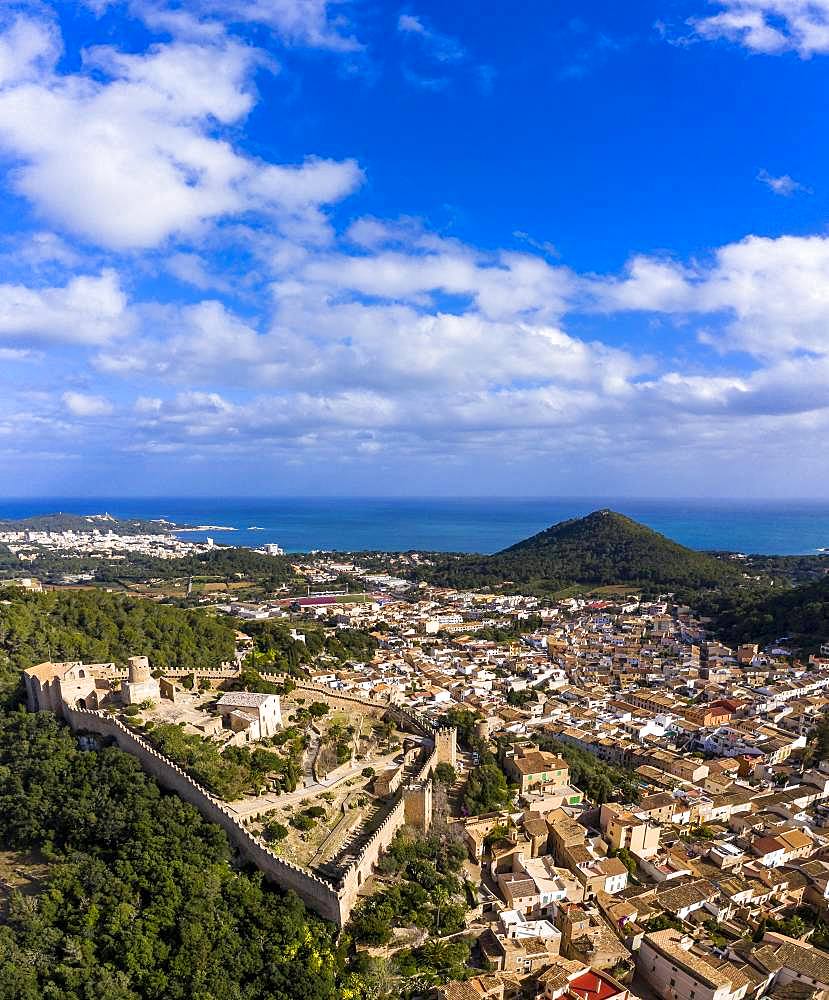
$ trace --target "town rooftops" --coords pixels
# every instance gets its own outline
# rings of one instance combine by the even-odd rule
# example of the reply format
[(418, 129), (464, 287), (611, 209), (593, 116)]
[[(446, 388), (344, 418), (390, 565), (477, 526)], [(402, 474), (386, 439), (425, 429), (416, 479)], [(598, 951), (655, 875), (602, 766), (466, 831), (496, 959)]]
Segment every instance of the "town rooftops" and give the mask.
[(605, 974), (591, 969), (578, 976), (570, 981), (570, 991), (583, 1000), (607, 1000), (623, 991), (623, 987)]
[(502, 997), (504, 992), (502, 982), (497, 976), (483, 975), (474, 977), (465, 981), (456, 981), (449, 983), (440, 991), (445, 1000), (483, 1000), (488, 997)]
[(825, 984), (829, 984), (829, 955), (814, 947), (786, 938), (782, 935), (770, 935), (772, 940), (765, 939), (762, 945), (751, 952), (751, 959), (770, 972), (785, 967), (799, 974)]
[(548, 752), (535, 750), (514, 758), (512, 762), (516, 769), (523, 774), (535, 774), (567, 769), (568, 765), (564, 759)]
[(673, 963), (683, 968), (694, 978), (716, 990), (724, 986), (731, 988), (735, 985), (735, 976), (747, 978), (734, 967), (729, 967), (728, 971), (715, 967), (711, 961), (683, 946), (683, 936), (673, 928), (661, 931), (653, 932), (645, 935), (644, 941)]

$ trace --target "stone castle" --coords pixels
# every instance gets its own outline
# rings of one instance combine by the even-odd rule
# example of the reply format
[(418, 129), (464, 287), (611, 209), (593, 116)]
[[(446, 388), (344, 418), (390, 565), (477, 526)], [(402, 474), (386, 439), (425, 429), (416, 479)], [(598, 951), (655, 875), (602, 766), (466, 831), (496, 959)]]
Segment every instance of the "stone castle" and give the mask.
[[(114, 740), (120, 748), (138, 758), (145, 770), (162, 785), (199, 809), (205, 817), (223, 828), (243, 859), (257, 866), (263, 874), (281, 888), (294, 891), (316, 913), (342, 927), (347, 921), (361, 887), (396, 834), (405, 824), (425, 832), (432, 826), (432, 774), (438, 763), (457, 763), (456, 729), (448, 728), (435, 729), (415, 714), (381, 701), (337, 692), (314, 683), (298, 683), (298, 688), (334, 704), (350, 704), (387, 714), (423, 737), (424, 744), (402, 784), (389, 799), (380, 822), (359, 849), (325, 872), (315, 872), (284, 860), (252, 833), (227, 804), (215, 797), (123, 723), (101, 710), (105, 705), (126, 705), (158, 698), (160, 683), (151, 676), (147, 657), (131, 657), (125, 679), (112, 676), (119, 671), (114, 664), (44, 663), (24, 671), (29, 711), (52, 711), (64, 718), (76, 732), (93, 734)], [(225, 671), (211, 671), (211, 676), (233, 677), (238, 672), (229, 666)], [(242, 708), (250, 713), (256, 706), (228, 704), (228, 715)]]

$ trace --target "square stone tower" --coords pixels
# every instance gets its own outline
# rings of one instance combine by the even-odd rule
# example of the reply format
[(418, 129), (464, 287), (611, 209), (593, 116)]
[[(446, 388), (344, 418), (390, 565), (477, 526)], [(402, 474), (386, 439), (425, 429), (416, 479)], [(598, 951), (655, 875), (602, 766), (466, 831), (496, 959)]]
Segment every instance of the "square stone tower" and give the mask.
[(430, 829), (432, 818), (432, 781), (427, 781), (422, 784), (410, 784), (405, 786), (403, 791), (404, 803), (404, 815), (405, 823), (425, 833)]
[(442, 727), (436, 730), (435, 737), (435, 744), (437, 752), (437, 756), (436, 763), (449, 763), (454, 769), (456, 766), (457, 752), (457, 731), (455, 727)]

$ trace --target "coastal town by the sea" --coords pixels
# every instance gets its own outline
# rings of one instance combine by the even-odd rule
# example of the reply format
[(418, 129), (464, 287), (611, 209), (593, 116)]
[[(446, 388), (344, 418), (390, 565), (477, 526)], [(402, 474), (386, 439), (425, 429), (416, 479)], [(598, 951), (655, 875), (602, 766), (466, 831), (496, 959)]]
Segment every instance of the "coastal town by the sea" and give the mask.
[[(210, 576), (211, 560), (252, 557), (237, 549), (183, 540), (170, 530), (146, 532), (98, 522), (61, 529), (4, 526), (0, 541), (21, 568), (3, 591), (6, 609), (17, 600), (131, 600), (184, 610), (199, 627), (223, 630), (222, 653), (184, 664), (137, 642), (127, 658), (103, 662), (60, 656), (21, 664), (26, 706), (61, 718), (87, 749), (114, 744), (137, 758), (156, 780), (222, 826), (240, 857), (349, 935), (363, 964), (382, 962), (405, 995), (462, 1000), (528, 997), (558, 999), (826, 997), (829, 991), (829, 636), (756, 635), (726, 642), (711, 619), (673, 589), (622, 583), (550, 594), (506, 580), (495, 586), (452, 586), (436, 582), (434, 553), (321, 553), (287, 557), (273, 550)], [(116, 563), (158, 558), (144, 577), (98, 579), (94, 570), (60, 576), (59, 560), (81, 557)], [(605, 510), (586, 520), (590, 532), (636, 530)], [(725, 561), (725, 588), (753, 582), (740, 560)], [(177, 559), (187, 567), (187, 593), (173, 574)]]

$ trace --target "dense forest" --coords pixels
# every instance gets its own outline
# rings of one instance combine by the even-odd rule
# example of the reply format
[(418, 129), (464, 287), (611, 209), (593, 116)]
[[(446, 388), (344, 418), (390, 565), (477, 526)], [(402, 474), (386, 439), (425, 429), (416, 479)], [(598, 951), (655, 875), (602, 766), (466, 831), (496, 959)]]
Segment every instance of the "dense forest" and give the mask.
[(419, 577), (444, 585), (460, 587), (492, 586), (505, 581), (530, 589), (554, 592), (575, 584), (598, 586), (629, 584), (651, 589), (680, 588), (703, 589), (741, 580), (741, 569), (732, 562), (689, 549), (618, 513), (602, 509), (582, 518), (561, 522), (492, 556), (451, 556), (419, 570)]
[[(345, 995), (336, 982), (341, 963), (333, 945), (333, 928), (310, 916), (297, 898), (270, 890), (257, 875), (235, 871), (226, 835), (174, 795), (164, 795), (133, 758), (114, 748), (82, 753), (73, 734), (49, 714), (0, 714), (0, 844), (19, 851), (41, 850), (50, 863), (48, 877), (35, 896), (11, 895), (6, 923), (0, 924), (0, 1000), (330, 1000)], [(360, 996), (359, 977), (350, 974), (351, 996)]]
[(231, 620), (198, 610), (187, 610), (100, 591), (72, 591), (36, 593), (11, 588), (0, 592), (0, 680), (14, 680), (19, 670), (49, 659), (58, 661), (80, 659), (90, 662), (125, 661), (129, 655), (147, 655), (153, 668), (210, 668), (234, 656), (234, 628)]
[(736, 562), (747, 573), (791, 584), (799, 584), (811, 582), (821, 578), (829, 572), (829, 553), (792, 555), (750, 555), (737, 559), (730, 553), (715, 553), (722, 558), (728, 558)]
[(713, 630), (725, 641), (732, 643), (754, 641), (764, 644), (783, 637), (791, 640), (791, 644), (805, 653), (816, 651), (821, 643), (829, 642), (829, 575), (814, 582), (787, 589), (758, 586), (749, 589), (725, 590), (709, 595), (701, 610), (713, 618)]
[(263, 672), (283, 672), (295, 675), (304, 673), (303, 667), (312, 663), (319, 654), (327, 654), (342, 662), (349, 660), (364, 662), (370, 660), (379, 645), (376, 638), (365, 630), (353, 628), (337, 629), (327, 632), (314, 622), (303, 622), (295, 624), (297, 631), (304, 635), (304, 641), (291, 638), (289, 626), (280, 621), (252, 621), (244, 623), (245, 632), (254, 639), (255, 646), (253, 655), (249, 659), (250, 665)]

